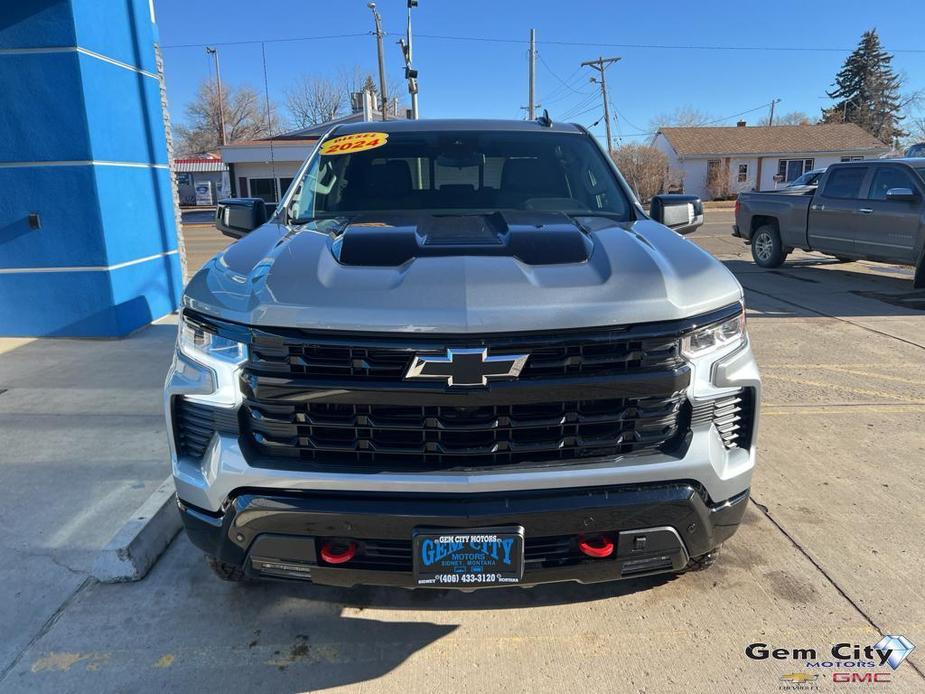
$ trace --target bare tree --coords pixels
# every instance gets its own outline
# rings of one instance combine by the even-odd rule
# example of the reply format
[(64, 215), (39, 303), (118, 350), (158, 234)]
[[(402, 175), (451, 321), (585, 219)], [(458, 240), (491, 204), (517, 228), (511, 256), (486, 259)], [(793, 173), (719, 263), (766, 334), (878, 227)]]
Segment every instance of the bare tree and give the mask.
[(657, 115), (650, 121), (651, 130), (656, 131), (662, 127), (699, 127), (704, 126), (716, 120), (714, 116), (706, 113), (691, 105), (685, 105), (677, 108), (670, 112)]
[(728, 160), (718, 160), (715, 165), (708, 164), (706, 190), (710, 200), (719, 200), (728, 199), (732, 194), (730, 187), (730, 169)]
[(653, 196), (671, 187), (671, 176), (668, 159), (665, 153), (655, 147), (639, 144), (625, 144), (614, 150), (612, 154), (614, 160), (624, 177), (633, 189), (640, 201), (644, 203), (649, 201)]
[(289, 112), (293, 128), (304, 128), (332, 120), (341, 114), (349, 104), (349, 91), (341, 84), (319, 76), (302, 75), (286, 92), (286, 105)]
[(775, 117), (772, 125), (776, 126), (789, 125), (808, 125), (812, 124), (812, 121), (806, 113), (798, 111), (794, 111)]
[[(378, 83), (368, 71), (363, 70), (360, 66), (355, 64), (352, 68), (339, 68), (337, 79), (343, 86), (348, 96), (354, 93), (370, 90), (378, 97), (380, 91)], [(404, 81), (391, 78), (387, 78), (387, 90), (391, 100), (397, 98), (401, 99), (407, 92), (407, 86)], [(397, 112), (391, 114), (397, 115)]]
[[(224, 117), (227, 144), (264, 137), (279, 133), (279, 121), (275, 107), (271, 104), (268, 114), (264, 97), (251, 87), (243, 86), (235, 88), (225, 83), (223, 87)], [(185, 122), (173, 128), (177, 138), (178, 155), (187, 156), (215, 151), (221, 143), (221, 112), (215, 83), (209, 80), (201, 82), (196, 98), (185, 107)]]

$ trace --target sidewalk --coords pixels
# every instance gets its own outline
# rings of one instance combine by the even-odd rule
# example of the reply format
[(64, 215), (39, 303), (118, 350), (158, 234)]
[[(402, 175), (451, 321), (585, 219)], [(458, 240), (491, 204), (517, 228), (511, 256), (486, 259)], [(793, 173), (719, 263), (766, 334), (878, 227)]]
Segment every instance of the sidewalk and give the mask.
[(176, 333), (176, 318), (170, 317), (123, 340), (89, 340), (0, 338), (0, 507), (4, 523), (0, 523), (0, 624), (4, 625), (0, 648), (0, 678), (14, 664), (17, 657), (86, 582), (99, 550), (128, 517), (170, 473), (160, 396)]

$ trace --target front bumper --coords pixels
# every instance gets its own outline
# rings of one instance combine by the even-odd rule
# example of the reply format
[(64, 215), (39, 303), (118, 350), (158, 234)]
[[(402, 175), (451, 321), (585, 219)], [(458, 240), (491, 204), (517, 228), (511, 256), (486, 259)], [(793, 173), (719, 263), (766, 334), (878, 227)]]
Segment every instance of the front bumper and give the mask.
[[(181, 502), (180, 509), (189, 536), (200, 549), (228, 564), (242, 567), (248, 575), (309, 580), (315, 583), (340, 586), (367, 585), (415, 587), (412, 570), (411, 539), (415, 527), (469, 529), (516, 525), (525, 528), (525, 570), (522, 585), (567, 581), (590, 583), (682, 570), (691, 558), (708, 553), (735, 532), (746, 506), (748, 490), (720, 504), (712, 503), (701, 486), (691, 482), (552, 490), (477, 495), (457, 494), (427, 495), (318, 492), (273, 493), (245, 491), (233, 498), (222, 513), (210, 513)], [(360, 548), (356, 557), (345, 565), (328, 565), (319, 556), (317, 549), (325, 540), (351, 540)], [(607, 533), (618, 546), (610, 557), (599, 559), (586, 557), (576, 547), (580, 537)]]

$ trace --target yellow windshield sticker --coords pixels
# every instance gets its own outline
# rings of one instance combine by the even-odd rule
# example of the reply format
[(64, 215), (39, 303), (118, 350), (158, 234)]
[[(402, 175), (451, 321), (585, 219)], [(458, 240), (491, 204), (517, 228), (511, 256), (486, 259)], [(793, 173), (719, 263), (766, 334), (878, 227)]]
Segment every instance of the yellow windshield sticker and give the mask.
[(369, 132), (365, 133), (358, 133), (336, 137), (325, 141), (321, 146), (320, 153), (323, 155), (336, 155), (354, 153), (379, 147), (385, 144), (388, 138), (388, 134), (380, 132)]

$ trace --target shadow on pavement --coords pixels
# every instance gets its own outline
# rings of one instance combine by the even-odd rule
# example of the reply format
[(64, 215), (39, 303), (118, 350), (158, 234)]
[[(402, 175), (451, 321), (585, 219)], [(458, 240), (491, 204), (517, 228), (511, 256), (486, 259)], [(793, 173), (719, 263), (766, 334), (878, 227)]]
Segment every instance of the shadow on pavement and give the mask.
[(287, 597), (322, 602), (361, 609), (369, 608), (454, 611), (531, 608), (605, 600), (644, 591), (669, 582), (675, 578), (671, 573), (653, 576), (594, 584), (583, 584), (572, 582), (521, 588), (489, 588), (470, 591), (431, 589), (416, 590), (367, 586), (359, 586), (349, 589), (291, 582), (277, 581), (253, 584), (250, 589), (267, 586), (264, 590)]

